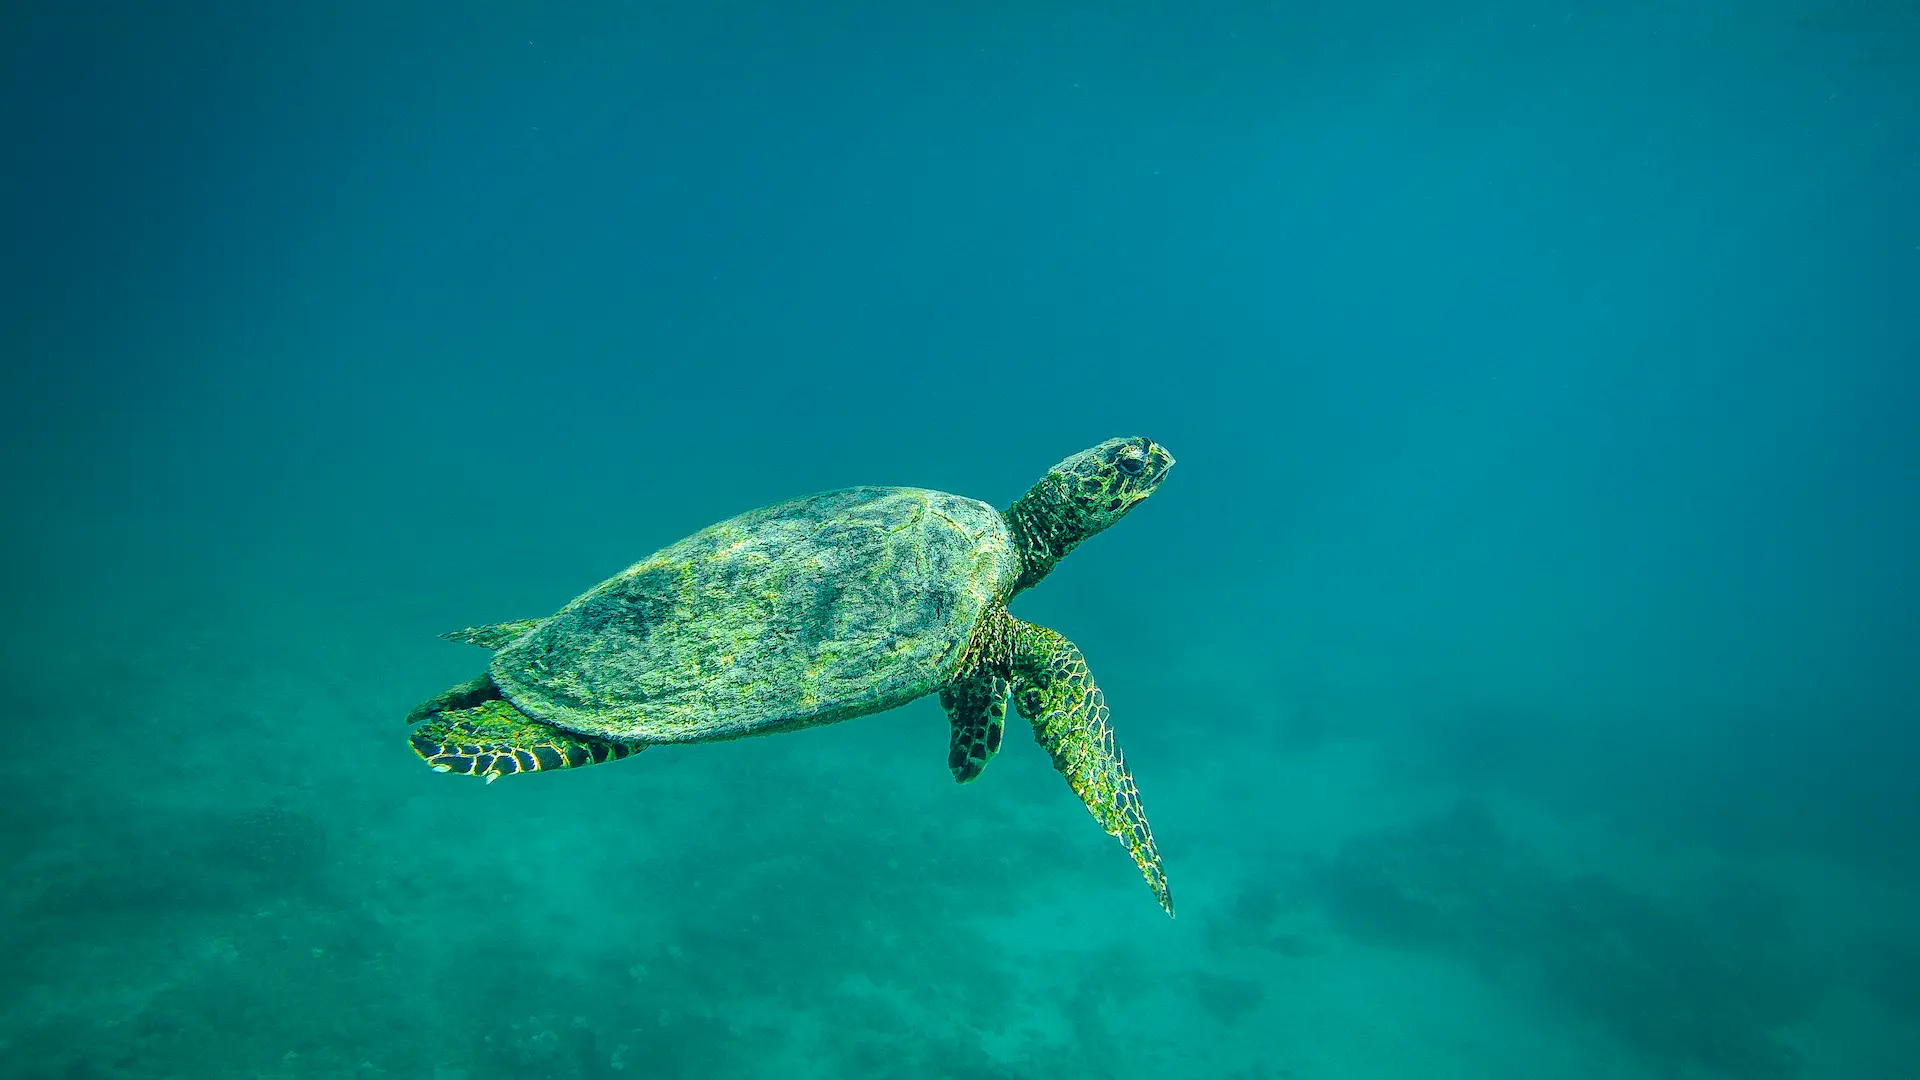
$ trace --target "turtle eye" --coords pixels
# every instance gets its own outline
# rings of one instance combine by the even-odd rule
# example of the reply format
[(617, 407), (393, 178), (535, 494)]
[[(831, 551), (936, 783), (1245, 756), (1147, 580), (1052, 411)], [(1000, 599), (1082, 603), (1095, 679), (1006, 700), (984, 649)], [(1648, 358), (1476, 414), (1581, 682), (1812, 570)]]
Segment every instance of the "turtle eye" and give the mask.
[(1138, 476), (1145, 467), (1145, 458), (1136, 450), (1130, 448), (1119, 456), (1115, 463), (1116, 467), (1127, 476)]

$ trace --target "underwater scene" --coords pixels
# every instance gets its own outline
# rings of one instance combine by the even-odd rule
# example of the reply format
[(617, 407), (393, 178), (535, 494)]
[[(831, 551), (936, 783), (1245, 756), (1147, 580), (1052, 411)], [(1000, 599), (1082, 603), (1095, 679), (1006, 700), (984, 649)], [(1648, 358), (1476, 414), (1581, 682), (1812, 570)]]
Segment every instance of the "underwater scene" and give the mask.
[(763, 0), (145, 5), (83, 1), (15, 15), (0, 47), (6, 139), (0, 270), (0, 1080), (852, 1080), (1903, 1080), (1920, 1066), (1920, 5), (1892, 0), (790, 3)]

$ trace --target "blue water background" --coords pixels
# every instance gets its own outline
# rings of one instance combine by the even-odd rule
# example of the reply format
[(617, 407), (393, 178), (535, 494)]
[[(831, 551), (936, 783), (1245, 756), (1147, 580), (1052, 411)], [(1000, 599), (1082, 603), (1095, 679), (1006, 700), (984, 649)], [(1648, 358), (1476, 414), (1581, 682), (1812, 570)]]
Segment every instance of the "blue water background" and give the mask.
[[(1890, 1077), (1919, 1074), (1920, 716), (1920, 7), (1910, 3), (792, 4), (667, 2), (636, 5), (64, 5), (17, 17), (0, 45), (0, 521), (0, 810), (0, 1075), (73, 1078), (1074, 1077), (1393, 1078)], [(1180, 904), (1172, 923), (1020, 730), (976, 784), (953, 785), (935, 703), (780, 738), (655, 751), (621, 764), (487, 785), (432, 774), (407, 751), (402, 716), (484, 660), (436, 633), (538, 614), (703, 523), (804, 492), (862, 483), (925, 485), (1005, 504), (1065, 454), (1131, 433), (1164, 441), (1180, 461), (1160, 493), (1015, 605), (1079, 643), (1108, 696)]]

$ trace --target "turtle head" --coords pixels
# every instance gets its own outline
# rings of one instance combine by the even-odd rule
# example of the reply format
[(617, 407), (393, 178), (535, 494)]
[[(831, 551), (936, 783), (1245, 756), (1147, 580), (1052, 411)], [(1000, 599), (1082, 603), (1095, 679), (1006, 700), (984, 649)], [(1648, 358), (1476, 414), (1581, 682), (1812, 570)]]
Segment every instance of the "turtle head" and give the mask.
[(1081, 541), (1106, 529), (1153, 492), (1175, 462), (1166, 448), (1143, 436), (1112, 439), (1068, 457), (1057, 464), (1008, 510), (1007, 519), (1022, 558), (1023, 572), (1015, 591), (1029, 587), (1050, 571), (1056, 562)]
[(1069, 457), (1049, 470), (1049, 477), (1059, 477), (1064, 483), (1061, 490), (1070, 506), (1071, 517), (1078, 523), (1081, 539), (1104, 530), (1125, 515), (1133, 506), (1150, 495), (1174, 464), (1173, 456), (1162, 446), (1145, 437), (1115, 438)]

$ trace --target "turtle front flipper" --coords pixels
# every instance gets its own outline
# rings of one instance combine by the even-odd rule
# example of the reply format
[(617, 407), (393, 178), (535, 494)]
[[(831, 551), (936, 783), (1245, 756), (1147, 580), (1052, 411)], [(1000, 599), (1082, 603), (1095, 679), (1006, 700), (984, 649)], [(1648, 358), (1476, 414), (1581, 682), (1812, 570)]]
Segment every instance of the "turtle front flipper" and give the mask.
[(950, 719), (951, 737), (948, 765), (957, 782), (966, 783), (978, 777), (988, 761), (1001, 747), (1009, 686), (1007, 680), (992, 673), (958, 680), (940, 690), (939, 698)]
[(1125, 845), (1167, 915), (1174, 915), (1166, 877), (1134, 783), (1114, 738), (1104, 697), (1092, 678), (1081, 652), (1065, 637), (1049, 629), (1016, 621), (1012, 694), (1017, 711), (1031, 723), (1037, 741), (1049, 752), (1056, 770), (1062, 774), (1101, 826)]
[[(579, 735), (529, 717), (498, 696), (497, 688), (484, 700), (475, 680), (438, 697), (413, 713), (422, 720), (409, 737), (413, 751), (437, 771), (480, 776), (489, 783), (503, 775), (579, 767), (624, 758), (645, 749), (643, 744)], [(442, 701), (455, 707), (433, 708)]]

